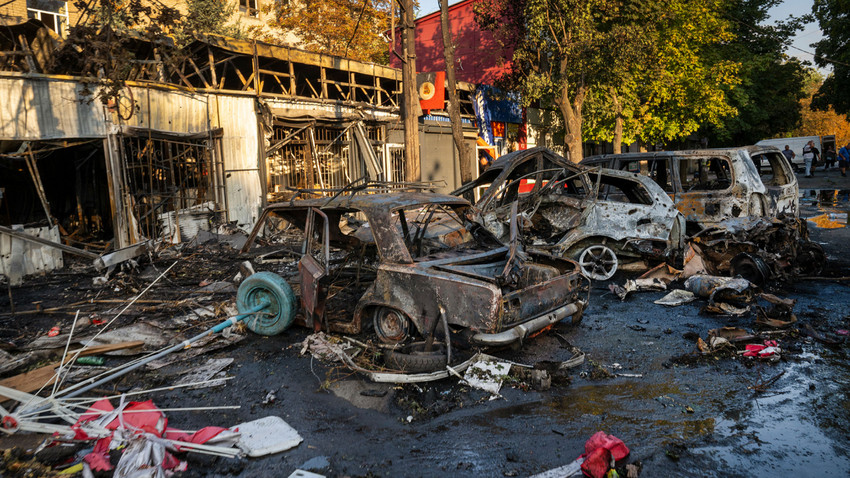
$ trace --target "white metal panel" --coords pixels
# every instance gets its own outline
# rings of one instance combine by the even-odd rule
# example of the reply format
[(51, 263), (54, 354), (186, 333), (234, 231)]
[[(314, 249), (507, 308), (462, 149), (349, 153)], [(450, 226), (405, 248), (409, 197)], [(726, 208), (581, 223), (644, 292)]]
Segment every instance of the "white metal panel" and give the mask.
[(210, 100), (210, 117), (215, 119), (213, 125), (223, 128), (222, 146), (224, 161), (224, 172), (230, 219), (246, 230), (250, 230), (257, 219), (263, 203), (263, 192), (262, 183), (265, 179), (260, 177), (259, 158), (259, 121), (255, 108), (255, 98), (217, 95)]
[(26, 140), (104, 137), (109, 129), (105, 122), (102, 107), (97, 101), (88, 102), (86, 97), (81, 95), (82, 85), (74, 81), (42, 78), (31, 79), (17, 78), (0, 78), (0, 139)]
[[(9, 236), (5, 234), (0, 234), (0, 274), (5, 275), (12, 285), (20, 285), (24, 276), (42, 272), (52, 271), (63, 267), (63, 256), (60, 250), (46, 245), (42, 245)], [(30, 235), (60, 243), (61, 240), (58, 227), (24, 228), (20, 226), (13, 226), (13, 228)]]

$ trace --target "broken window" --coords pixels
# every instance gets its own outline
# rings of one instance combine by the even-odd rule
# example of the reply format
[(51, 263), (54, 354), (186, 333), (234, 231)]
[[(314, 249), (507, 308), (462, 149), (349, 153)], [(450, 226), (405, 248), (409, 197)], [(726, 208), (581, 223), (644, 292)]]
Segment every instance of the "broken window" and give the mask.
[(635, 160), (622, 161), (620, 169), (646, 176), (654, 180), (665, 192), (674, 193), (674, 191), (669, 172), (669, 165), (667, 159), (635, 159)]
[(65, 1), (57, 0), (27, 0), (27, 10), (28, 18), (40, 20), (51, 30), (63, 37), (67, 30), (69, 23), (67, 6)]
[[(598, 199), (606, 201), (620, 202), (637, 204), (652, 205), (653, 203), (651, 195), (639, 182), (623, 178), (603, 174), (601, 177)], [(591, 181), (595, 183), (598, 176), (597, 174), (589, 174)]]
[(239, 0), (239, 8), (240, 12), (244, 13), (251, 16), (257, 16), (259, 12), (258, 5), (258, 0)]
[(406, 246), (411, 257), (418, 261), (443, 250), (460, 247), (473, 241), (473, 237), (465, 228), (464, 220), (451, 207), (434, 204), (424, 207), (417, 207), (397, 210), (393, 213), (392, 220), (396, 228), (400, 231)]
[(182, 135), (142, 130), (119, 135), (119, 146), (123, 158), (124, 178), (124, 188), (130, 199), (132, 209), (142, 235), (149, 238), (164, 236), (175, 242), (194, 237), (199, 229), (209, 230), (211, 221), (223, 210), (219, 202), (224, 196), (221, 168), (220, 140), (221, 130), (194, 135)]
[[(355, 138), (357, 123), (320, 125), (291, 123), (276, 120), (267, 159), (268, 201), (274, 202), (286, 199), (291, 195), (287, 188), (310, 189), (332, 189), (341, 188), (354, 181), (367, 175), (367, 166), (359, 151)], [(390, 167), (395, 180), (404, 180), (403, 148), (384, 148), (383, 129), (378, 126), (364, 126), (365, 140), (373, 150), (379, 161), (387, 156), (384, 167)]]
[(731, 185), (731, 163), (727, 158), (714, 157), (712, 158), (683, 158), (679, 160), (679, 173), (683, 192), (696, 191), (704, 191), (723, 190), (728, 189)]
[(762, 180), (766, 187), (788, 185), (791, 181), (788, 172), (784, 166), (787, 160), (778, 152), (761, 154), (752, 156), (752, 160), (761, 173)]

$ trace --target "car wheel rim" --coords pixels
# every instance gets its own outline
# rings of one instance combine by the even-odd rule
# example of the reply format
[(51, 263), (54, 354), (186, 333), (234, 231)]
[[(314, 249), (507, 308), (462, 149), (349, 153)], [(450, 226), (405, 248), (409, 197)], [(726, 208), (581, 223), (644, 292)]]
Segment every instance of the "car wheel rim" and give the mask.
[(389, 343), (399, 343), (407, 339), (409, 332), (409, 320), (404, 314), (397, 310), (385, 307), (379, 307), (375, 312), (373, 318), (374, 328), (378, 337), (382, 342)]
[(618, 266), (618, 261), (616, 255), (613, 250), (603, 245), (595, 245), (587, 248), (582, 252), (579, 258), (579, 264), (584, 275), (590, 279), (599, 280), (606, 280), (611, 278), (616, 273)]

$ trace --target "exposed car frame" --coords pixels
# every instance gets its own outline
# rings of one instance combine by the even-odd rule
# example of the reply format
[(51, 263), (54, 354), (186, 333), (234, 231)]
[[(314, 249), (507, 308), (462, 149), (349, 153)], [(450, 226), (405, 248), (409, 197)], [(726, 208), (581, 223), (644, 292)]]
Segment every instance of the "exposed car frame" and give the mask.
[[(401, 343), (416, 336), (433, 337), (441, 320), (468, 343), (480, 346), (501, 346), (518, 342), (567, 317), (577, 324), (586, 305), (586, 282), (575, 262), (540, 253), (524, 253), (516, 237), (515, 217), (513, 239), (507, 247), (473, 219), (470, 205), (466, 200), (453, 196), (419, 192), (400, 192), (388, 194), (341, 194), (335, 197), (300, 200), (269, 205), (264, 209), (243, 250), (248, 250), (270, 216), (281, 217), (304, 232), (302, 255), (298, 263), (303, 324), (309, 327), (354, 334), (364, 331), (371, 320), (379, 339), (389, 343)], [(331, 247), (358, 253), (360, 261), (375, 261), (375, 276), (358, 302), (350, 320), (330, 320), (325, 309), (328, 291), (336, 273)], [(427, 235), (427, 228), (447, 220), (460, 221), (459, 227), (441, 236)], [(347, 220), (355, 215), (366, 221), (349, 231)]]
[(506, 237), (511, 202), (518, 199), (521, 213), (526, 223), (523, 233), (529, 248), (577, 260), (587, 276), (593, 279), (606, 280), (612, 277), (621, 263), (640, 259), (661, 260), (674, 263), (683, 249), (685, 221), (665, 192), (651, 180), (637, 174), (607, 169), (582, 167), (543, 147), (513, 152), (499, 158), (479, 178), (464, 185), (452, 194), (463, 195), (478, 190), (481, 198), (474, 204), (481, 212), (484, 224), (499, 237)]

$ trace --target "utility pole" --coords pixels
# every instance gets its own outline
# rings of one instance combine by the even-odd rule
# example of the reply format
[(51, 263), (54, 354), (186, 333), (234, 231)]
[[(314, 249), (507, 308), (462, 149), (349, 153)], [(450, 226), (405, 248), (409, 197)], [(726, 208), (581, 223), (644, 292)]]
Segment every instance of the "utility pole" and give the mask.
[(413, 0), (399, 0), (402, 16), (402, 80), (403, 86), (402, 93), (403, 101), (402, 112), (404, 124), (404, 146), (406, 169), (406, 180), (410, 182), (417, 182), (421, 180), (420, 163), (420, 154), (418, 130), (418, 119), (421, 114), (416, 78), (415, 31)]
[(448, 17), (448, 0), (439, 0), (441, 15), (441, 24), (446, 70), (447, 85), (449, 101), (448, 109), (451, 125), (453, 139), (458, 152), (461, 180), (462, 184), (472, 180), (473, 154), (464, 142), (462, 125), (460, 115), (460, 108), (459, 97), (456, 86), (456, 77), (453, 39)]

